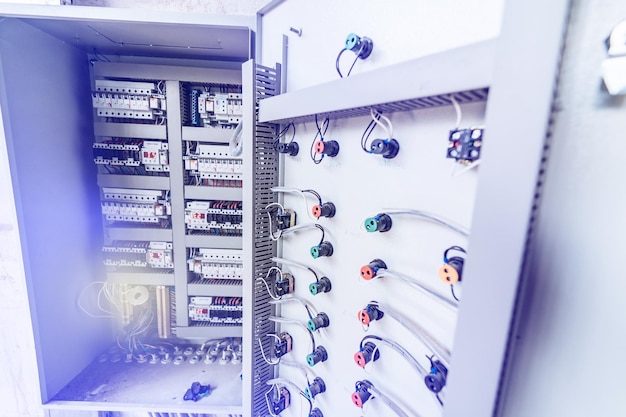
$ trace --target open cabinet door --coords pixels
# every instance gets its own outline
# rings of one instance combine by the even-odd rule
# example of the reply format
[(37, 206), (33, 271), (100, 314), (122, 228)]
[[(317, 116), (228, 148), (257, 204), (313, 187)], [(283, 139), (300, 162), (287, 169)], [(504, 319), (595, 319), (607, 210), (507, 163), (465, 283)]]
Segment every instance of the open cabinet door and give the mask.
[[(121, 409), (125, 406), (89, 405), (90, 398), (77, 398), (73, 404), (62, 404), (54, 397), (115, 341), (115, 333), (108, 318), (89, 317), (77, 300), (95, 288), (91, 285), (108, 279), (101, 255), (104, 238), (100, 189), (92, 154), (94, 139), (94, 112), (91, 97), (94, 77), (102, 77), (93, 61), (109, 57), (115, 62), (103, 72), (122, 70), (129, 62), (147, 72), (152, 65), (158, 64), (167, 71), (200, 82), (201, 76), (216, 75), (226, 84), (241, 83), (241, 63), (251, 58), (254, 45), (253, 16), (213, 16), (198, 14), (167, 13), (145, 10), (140, 14), (121, 9), (104, 8), (14, 5), (2, 4), (0, 8), (0, 102), (8, 151), (36, 347), (42, 402), (52, 407), (87, 408), (94, 410)], [(226, 413), (237, 413), (241, 407), (240, 379), (236, 367), (230, 367), (227, 372), (234, 374), (233, 390), (217, 408)], [(182, 284), (187, 286), (185, 244), (177, 255), (182, 258)], [(143, 409), (155, 408), (149, 396), (135, 399)], [(180, 115), (177, 126), (171, 128), (178, 140), (178, 150), (182, 149)], [(186, 324), (187, 292), (178, 321)], [(202, 330), (189, 328), (192, 337), (202, 335)], [(112, 79), (121, 79), (124, 75), (112, 75)], [(200, 292), (208, 290), (195, 286), (194, 290)], [(188, 68), (177, 72), (170, 68)], [(168, 81), (170, 85), (178, 87), (177, 82)]]
[(89, 363), (106, 339), (110, 339), (110, 328), (105, 321), (95, 321), (77, 313), (77, 289), (86, 286), (95, 276), (102, 277), (102, 269), (95, 261), (103, 230), (92, 213), (99, 211), (98, 190), (90, 180), (96, 174), (90, 160), (80, 157), (90, 152), (90, 137), (93, 133), (91, 113), (84, 110), (90, 106), (89, 96), (84, 93), (89, 87), (89, 63), (84, 52), (20, 20), (6, 19), (0, 25), (0, 97), (14, 190), (38, 359), (42, 398), (46, 402)]

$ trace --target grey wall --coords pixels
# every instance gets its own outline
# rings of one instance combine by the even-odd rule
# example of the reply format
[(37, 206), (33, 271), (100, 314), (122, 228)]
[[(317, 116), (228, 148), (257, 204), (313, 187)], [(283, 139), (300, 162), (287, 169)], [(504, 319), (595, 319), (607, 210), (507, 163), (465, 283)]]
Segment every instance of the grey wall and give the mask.
[(626, 101), (624, 97), (611, 98), (602, 88), (600, 66), (606, 55), (604, 41), (616, 23), (626, 18), (626, 3), (607, 0), (576, 0), (573, 4), (555, 116), (555, 121), (536, 232), (531, 248), (527, 279), (511, 365), (510, 382), (504, 393), (502, 415), (509, 417), (544, 416), (623, 416), (626, 409), (623, 393), (626, 382), (626, 363), (621, 356), (626, 349), (625, 304), (626, 283), (621, 265), (626, 248), (625, 232), (626, 194), (624, 190), (626, 140)]

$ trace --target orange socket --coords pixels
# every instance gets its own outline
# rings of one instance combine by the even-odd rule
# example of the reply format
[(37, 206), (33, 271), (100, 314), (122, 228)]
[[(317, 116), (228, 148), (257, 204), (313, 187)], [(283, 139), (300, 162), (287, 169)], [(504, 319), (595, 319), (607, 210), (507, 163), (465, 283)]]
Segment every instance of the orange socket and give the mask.
[(369, 315), (366, 310), (360, 310), (357, 314), (357, 316), (360, 322), (364, 325), (369, 325), (371, 320)]
[(324, 150), (324, 145), (325, 145), (323, 141), (319, 141), (319, 140), (315, 143), (314, 148), (315, 152), (318, 154), (323, 154)]
[(366, 280), (370, 280), (374, 278), (376, 274), (376, 272), (368, 265), (364, 265), (366, 266), (361, 267), (360, 272), (362, 278)]
[[(312, 213), (314, 217), (319, 219), (322, 215), (322, 207), (319, 205), (314, 205), (312, 209)], [(320, 153), (322, 152), (317, 152)]]
[(459, 274), (457, 270), (449, 264), (446, 263), (439, 269), (438, 274), (440, 280), (446, 284), (451, 285), (456, 284), (459, 280)]
[(362, 368), (364, 368), (367, 362), (363, 354), (364, 353), (360, 351), (354, 354), (354, 360), (357, 365)]

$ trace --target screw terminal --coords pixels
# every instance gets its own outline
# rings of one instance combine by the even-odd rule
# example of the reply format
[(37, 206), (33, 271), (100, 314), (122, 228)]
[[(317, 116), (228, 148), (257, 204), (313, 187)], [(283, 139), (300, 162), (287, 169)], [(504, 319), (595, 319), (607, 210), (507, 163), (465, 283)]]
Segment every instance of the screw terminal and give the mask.
[(279, 274), (279, 279), (275, 283), (275, 293), (278, 298), (284, 295), (293, 293), (295, 289), (295, 280), (292, 274), (286, 273), (282, 273), (282, 280)]

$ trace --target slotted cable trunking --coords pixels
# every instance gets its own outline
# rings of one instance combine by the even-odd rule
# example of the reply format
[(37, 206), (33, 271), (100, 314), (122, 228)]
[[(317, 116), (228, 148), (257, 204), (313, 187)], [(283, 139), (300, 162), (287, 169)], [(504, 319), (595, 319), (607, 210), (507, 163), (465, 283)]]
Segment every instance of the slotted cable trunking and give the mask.
[(268, 413), (264, 395), (267, 390), (266, 382), (274, 377), (274, 369), (264, 361), (256, 341), (260, 338), (265, 344), (264, 348), (269, 350), (269, 338), (263, 337), (274, 330), (274, 324), (267, 319), (272, 315), (272, 306), (269, 302), (270, 298), (262, 284), (257, 278), (264, 278), (272, 264), (272, 257), (276, 256), (277, 245), (270, 237), (270, 226), (265, 210), (266, 205), (277, 201), (276, 194), (271, 191), (271, 187), (278, 185), (279, 175), (279, 159), (274, 147), (276, 125), (259, 121), (258, 114), (258, 105), (261, 99), (272, 97), (280, 93), (280, 64), (274, 69), (255, 64), (253, 60), (243, 64), (244, 116), (243, 137), (245, 141), (243, 149), (244, 169), (244, 210), (248, 210), (243, 220), (244, 288), (244, 299), (250, 300), (244, 306), (244, 325), (243, 329), (244, 349), (243, 375), (248, 375), (250, 379), (244, 381), (243, 406), (243, 415), (261, 417)]

